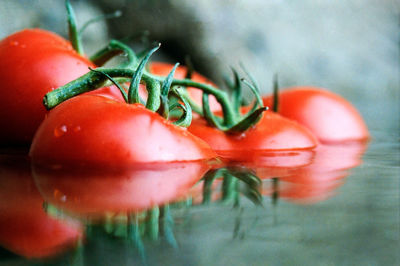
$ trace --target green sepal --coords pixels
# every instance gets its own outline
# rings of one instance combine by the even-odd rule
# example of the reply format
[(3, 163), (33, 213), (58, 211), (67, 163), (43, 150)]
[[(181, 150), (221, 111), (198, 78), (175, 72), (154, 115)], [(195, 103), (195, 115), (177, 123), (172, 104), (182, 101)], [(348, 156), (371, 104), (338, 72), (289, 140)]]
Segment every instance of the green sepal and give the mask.
[(69, 35), (69, 39), (72, 45), (74, 50), (80, 55), (84, 55), (83, 47), (82, 44), (79, 33), (77, 28), (76, 21), (75, 13), (71, 5), (69, 0), (65, 0), (65, 4), (67, 12), (68, 28)]
[(221, 123), (219, 120), (212, 112), (209, 105), (209, 94), (205, 92), (203, 92), (202, 97), (203, 109), (203, 113), (204, 117), (208, 123), (212, 126), (224, 131), (226, 129)]
[(128, 103), (128, 97), (126, 92), (124, 88), (122, 88), (120, 84), (115, 81), (112, 77), (105, 73), (101, 71), (93, 69), (89, 67), (90, 70), (94, 72), (99, 73), (103, 75), (113, 83), (120, 91), (126, 103), (127, 101)]
[(139, 91), (139, 86), (145, 67), (145, 66), (149, 59), (152, 54), (159, 49), (160, 45), (157, 45), (159, 46), (155, 47), (148, 52), (146, 56), (142, 59), (133, 75), (131, 83), (129, 88), (128, 95), (128, 102), (131, 103), (138, 103), (140, 102)]
[(256, 99), (257, 105), (259, 106), (263, 106), (263, 102), (260, 95), (259, 90), (256, 84), (253, 84), (244, 79), (241, 79), (241, 81), (249, 87), (253, 93)]
[(174, 88), (172, 91), (178, 98), (180, 100), (183, 102), (183, 106), (181, 103), (177, 102), (174, 103), (169, 107), (170, 111), (178, 107), (182, 109), (183, 113), (179, 119), (178, 120), (173, 122), (173, 124), (184, 127), (189, 127), (191, 123), (192, 119), (192, 110), (190, 105), (183, 94), (182, 90), (178, 88)]
[(279, 110), (279, 90), (278, 77), (276, 73), (273, 78), (273, 104), (272, 111), (277, 113)]
[(240, 110), (242, 99), (242, 88), (238, 72), (233, 68), (232, 67), (232, 71), (234, 76), (234, 83), (232, 89), (233, 90), (232, 94), (233, 100), (233, 107), (237, 116), (240, 116)]
[(160, 108), (156, 111), (165, 118), (168, 119), (169, 115), (169, 100), (168, 96), (175, 71), (176, 69), (179, 65), (177, 62), (171, 71), (163, 82), (161, 90), (161, 94), (160, 99), (161, 101)]
[(262, 113), (268, 109), (268, 107), (261, 107), (250, 114), (237, 124), (225, 131), (226, 133), (233, 134), (239, 134), (247, 130), (251, 127), (255, 125), (261, 119), (262, 115)]

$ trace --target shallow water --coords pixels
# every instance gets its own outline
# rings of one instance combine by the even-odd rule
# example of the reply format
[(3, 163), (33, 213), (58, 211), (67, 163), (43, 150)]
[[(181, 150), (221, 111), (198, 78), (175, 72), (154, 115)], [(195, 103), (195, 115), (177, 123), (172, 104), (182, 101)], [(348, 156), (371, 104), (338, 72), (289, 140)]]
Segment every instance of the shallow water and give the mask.
[[(180, 170), (163, 171), (163, 176), (174, 179), (177, 175), (186, 176), (186, 181), (181, 183), (179, 189), (168, 191), (168, 183), (147, 171), (145, 175), (153, 180), (151, 184), (143, 180), (138, 183), (152, 198), (139, 206), (118, 197), (119, 193), (112, 192), (109, 180), (86, 175), (84, 184), (80, 179), (73, 183), (59, 178), (57, 183), (53, 183), (36, 172), (33, 179), (30, 175), (29, 163), (17, 156), (3, 160), (0, 172), (0, 225), (8, 230), (0, 230), (0, 265), (219, 265), (400, 265), (400, 169), (398, 116), (392, 116), (392, 110), (398, 110), (397, 101), (381, 102), (382, 109), (365, 105), (360, 106), (370, 128), (373, 138), (365, 152), (346, 153), (341, 149), (328, 152), (318, 159), (320, 163), (317, 168), (312, 164), (297, 165), (290, 168), (279, 168), (275, 157), (274, 166), (259, 165), (256, 169), (248, 169), (241, 166), (230, 167), (211, 183), (211, 190), (204, 194), (204, 182), (190, 188), (200, 176)], [(44, 232), (56, 222), (65, 233), (64, 239), (59, 232), (60, 243), (48, 244), (45, 254), (40, 255), (38, 247), (55, 233)], [(129, 177), (133, 173), (124, 173), (123, 184), (117, 185), (126, 188), (129, 196), (129, 188), (137, 186)], [(81, 192), (92, 185), (96, 185), (99, 198)], [(29, 238), (33, 228), (40, 228), (43, 232)], [(162, 197), (154, 190), (154, 186), (164, 187)], [(161, 206), (146, 213), (146, 206), (154, 206), (155, 202)], [(198, 173), (204, 176), (205, 169), (191, 166), (185, 169), (199, 169)], [(80, 235), (84, 235), (79, 245), (75, 245)], [(170, 201), (180, 202), (164, 207)], [(253, 179), (256, 174), (263, 180)], [(74, 194), (77, 187), (82, 191)], [(30, 246), (37, 246), (37, 250), (33, 250)], [(42, 224), (44, 219), (47, 223), (47, 227)], [(107, 213), (102, 212), (102, 208), (107, 209)], [(24, 233), (21, 228), (28, 228)], [(18, 245), (26, 247), (17, 249)]]

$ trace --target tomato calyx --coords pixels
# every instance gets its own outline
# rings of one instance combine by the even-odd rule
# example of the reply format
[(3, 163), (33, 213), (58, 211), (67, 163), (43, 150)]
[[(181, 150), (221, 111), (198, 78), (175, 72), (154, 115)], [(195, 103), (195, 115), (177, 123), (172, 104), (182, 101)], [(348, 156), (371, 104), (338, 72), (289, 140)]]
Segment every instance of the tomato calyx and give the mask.
[[(167, 77), (156, 76), (148, 72), (145, 67), (151, 55), (158, 49), (160, 45), (152, 49), (142, 58), (140, 62), (135, 54), (130, 48), (118, 41), (112, 40), (107, 47), (99, 51), (92, 59), (97, 65), (102, 65), (116, 55), (123, 53), (127, 55), (127, 61), (114, 68), (110, 68), (100, 67), (61, 87), (46, 94), (43, 101), (46, 108), (50, 109), (62, 102), (76, 95), (102, 87), (106, 86), (110, 82), (116, 85), (121, 82), (130, 82), (129, 90), (125, 94), (125, 89), (120, 86), (117, 86), (120, 90), (124, 98), (127, 103), (143, 103), (139, 95), (139, 83), (145, 84), (148, 94), (147, 100), (145, 104), (147, 108), (158, 113), (167, 118), (171, 109), (179, 108), (183, 110), (183, 115), (176, 120), (179, 121), (185, 121), (184, 124), (188, 124), (192, 108), (199, 111), (209, 124), (229, 134), (240, 134), (256, 124), (259, 120), (267, 107), (264, 107), (257, 86), (250, 76), (251, 82), (241, 79), (235, 70), (233, 70), (234, 78), (234, 82), (232, 86), (232, 101), (227, 92), (208, 84), (196, 82), (188, 78), (182, 79), (174, 79), (173, 75), (177, 65), (175, 67)], [(242, 83), (249, 87), (257, 99), (250, 110), (244, 115), (240, 110), (242, 100), (241, 91), (242, 87)], [(202, 107), (197, 106), (190, 98), (185, 90), (169, 89), (172, 87), (192, 87), (201, 90), (203, 94)], [(208, 99), (208, 95), (213, 95), (222, 107), (222, 117), (217, 117), (211, 112)], [(170, 101), (171, 95), (175, 97), (175, 101)], [(190, 71), (187, 76), (190, 77)], [(168, 92), (172, 92), (170, 96)]]

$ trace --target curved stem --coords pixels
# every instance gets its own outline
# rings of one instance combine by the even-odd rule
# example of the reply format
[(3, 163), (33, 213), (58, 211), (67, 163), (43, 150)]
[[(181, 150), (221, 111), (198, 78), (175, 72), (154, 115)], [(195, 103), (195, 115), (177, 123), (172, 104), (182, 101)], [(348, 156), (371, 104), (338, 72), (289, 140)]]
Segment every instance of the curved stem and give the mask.
[[(139, 84), (141, 80), (144, 73), (145, 67), (150, 57), (155, 51), (159, 49), (160, 45), (160, 43), (158, 46), (149, 51), (139, 64), (135, 72), (133, 72), (132, 78), (128, 93), (128, 102), (131, 103), (138, 103), (140, 102), (139, 91)], [(151, 80), (151, 84), (154, 85), (153, 81), (155, 82), (152, 78)], [(148, 79), (148, 82), (150, 82), (150, 79)]]
[[(192, 110), (190, 105), (183, 95), (182, 90), (178, 88), (174, 88), (172, 92), (183, 102), (183, 105), (179, 103), (176, 103), (180, 105), (183, 111), (183, 114), (178, 120), (173, 123), (176, 125), (178, 125), (184, 127), (189, 127), (191, 123), (192, 119)], [(173, 106), (172, 106), (171, 110), (175, 107)]]
[(221, 105), (223, 111), (224, 117), (224, 124), (228, 127), (234, 125), (236, 122), (236, 118), (234, 110), (232, 106), (229, 101), (229, 99), (227, 93), (212, 86), (211, 85), (195, 82), (191, 80), (187, 79), (174, 79), (172, 83), (172, 86), (180, 86), (191, 87), (200, 89), (204, 92), (213, 95)]
[(97, 70), (93, 69), (89, 67), (90, 70), (96, 72), (100, 73), (107, 77), (108, 81), (109, 80), (118, 88), (122, 95), (126, 103), (127, 101), (128, 103), (128, 96), (124, 88), (123, 89), (119, 83), (118, 85), (118, 82), (111, 77), (109, 75)]
[(151, 79), (147, 79), (145, 76), (144, 80), (148, 92), (148, 96), (146, 104), (146, 108), (152, 110), (152, 111), (156, 111), (159, 109), (160, 105), (160, 95), (161, 97), (160, 90), (161, 84), (158, 82)]
[(69, 37), (71, 43), (74, 49), (78, 54), (83, 55), (84, 55), (83, 47), (77, 27), (75, 14), (69, 0), (65, 0), (65, 4), (67, 12), (68, 23)]
[(115, 12), (108, 14), (101, 15), (90, 19), (84, 23), (84, 24), (80, 29), (78, 32), (79, 35), (83, 35), (81, 34), (86, 30), (88, 26), (96, 22), (109, 19), (121, 17), (122, 13), (120, 10), (116, 10)]
[[(43, 103), (47, 109), (53, 108), (62, 102), (72, 97), (98, 88), (105, 84), (106, 76), (95, 72), (90, 72), (77, 79), (48, 93), (44, 96)], [(185, 79), (180, 80), (174, 79), (171, 84), (171, 86), (180, 86), (195, 87), (202, 90), (207, 93), (212, 94), (222, 106), (225, 118), (225, 124), (229, 127), (228, 125), (234, 125), (236, 121), (233, 108), (231, 106), (226, 92), (217, 89), (207, 84), (198, 83), (191, 80)], [(131, 78), (136, 73), (134, 70), (125, 68), (117, 69), (98, 68), (97, 70), (114, 78)], [(143, 73), (142, 77), (144, 81), (152, 79), (160, 82), (164, 81), (160, 78), (147, 73)]]
[(126, 62), (118, 66), (120, 68), (132, 68), (138, 64), (138, 59), (135, 53), (128, 46), (121, 42), (116, 40), (111, 40), (107, 46), (94, 54), (90, 57), (90, 61), (92, 61), (95, 65), (100, 66), (104, 65), (106, 62), (115, 56), (122, 53), (126, 54), (127, 58)]

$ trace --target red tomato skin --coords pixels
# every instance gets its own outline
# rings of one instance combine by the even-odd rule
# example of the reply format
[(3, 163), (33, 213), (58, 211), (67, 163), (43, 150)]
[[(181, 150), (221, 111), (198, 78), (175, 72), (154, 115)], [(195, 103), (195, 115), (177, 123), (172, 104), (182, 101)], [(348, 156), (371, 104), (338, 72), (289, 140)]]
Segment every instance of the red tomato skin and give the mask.
[[(172, 64), (161, 62), (151, 62), (149, 69), (150, 72), (156, 75), (163, 76), (167, 76), (173, 68), (175, 66)], [(201, 106), (202, 104), (202, 91), (198, 89), (188, 87), (187, 89), (192, 100), (196, 103)], [(196, 72), (194, 72), (191, 79), (196, 82), (203, 83), (216, 87), (215, 84), (205, 77)], [(174, 79), (184, 79), (186, 75), (187, 71), (187, 67), (183, 66), (179, 66), (176, 70), (174, 74)], [(211, 111), (217, 111), (221, 110), (221, 106), (215, 98), (214, 96), (210, 95), (209, 102)]]
[[(308, 128), (323, 143), (331, 143), (347, 141), (365, 141), (369, 139), (369, 133), (366, 125), (358, 111), (346, 100), (338, 95), (323, 89), (311, 87), (293, 87), (279, 93), (279, 114), (290, 119), (294, 120)], [(264, 105), (272, 107), (272, 96), (268, 96), (263, 98)]]
[(259, 123), (240, 135), (233, 135), (227, 134), (215, 128), (209, 126), (204, 119), (198, 119), (194, 120), (188, 129), (193, 134), (203, 139), (221, 156), (227, 156), (231, 159), (244, 159), (241, 154), (245, 154), (250, 151), (270, 151), (297, 150), (312, 149), (316, 147), (318, 142), (314, 136), (304, 127), (295, 122), (282, 117), (279, 115), (269, 111), (265, 111)]
[(46, 93), (75, 79), (89, 71), (88, 66), (95, 67), (90, 61), (76, 53), (69, 42), (55, 34), (44, 30), (36, 29), (26, 29), (15, 33), (0, 41), (0, 80), (1, 84), (0, 91), (0, 144), (6, 145), (23, 144), (30, 144), (34, 134), (40, 123), (44, 118), (46, 110), (42, 103), (42, 99)]
[(100, 163), (115, 165), (122, 165), (138, 163), (184, 161), (191, 161), (209, 159), (217, 156), (205, 142), (189, 133), (186, 128), (176, 126), (159, 115), (147, 109), (142, 104), (129, 104), (118, 102), (101, 96), (83, 95), (68, 100), (51, 110), (37, 131), (31, 147), (30, 154), (34, 161), (42, 160), (47, 161), (52, 160)]

